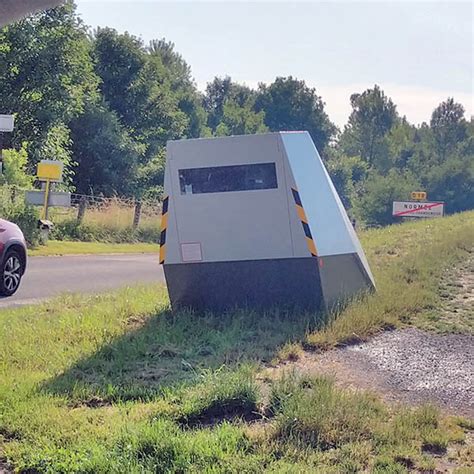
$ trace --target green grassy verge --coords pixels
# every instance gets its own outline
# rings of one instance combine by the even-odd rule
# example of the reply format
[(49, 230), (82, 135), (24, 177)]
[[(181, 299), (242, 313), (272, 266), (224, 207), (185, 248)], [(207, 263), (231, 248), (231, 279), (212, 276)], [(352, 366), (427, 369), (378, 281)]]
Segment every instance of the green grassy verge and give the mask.
[(29, 256), (46, 256), (63, 255), (80, 254), (135, 253), (159, 253), (159, 245), (148, 243), (114, 243), (92, 242), (59, 241), (51, 240), (45, 246), (39, 246), (28, 251)]
[(326, 347), (358, 338), (364, 338), (386, 326), (407, 323), (417, 324), (437, 314), (439, 276), (448, 267), (469, 255), (472, 246), (473, 212), (433, 222), (421, 222), (365, 233), (363, 237), (380, 291), (348, 307), (328, 328), (322, 328), (322, 315), (273, 312), (263, 315), (241, 311), (223, 315), (184, 313), (171, 314), (164, 289), (154, 286), (127, 289), (108, 295), (63, 297), (38, 306), (0, 311), (0, 454), (17, 469), (32, 472), (215, 472), (355, 472), (396, 473), (432, 470), (450, 446), (456, 445), (454, 460), (460, 465), (471, 466), (472, 450), (463, 441), (469, 422), (444, 417), (431, 406), (414, 409), (387, 406), (371, 394), (340, 390), (328, 378), (285, 375), (280, 380), (259, 380), (258, 371), (261, 364), (272, 360), (280, 350), (288, 357), (298, 357), (297, 343)]
[(446, 316), (442, 315), (443, 301), (440, 283), (446, 275), (453, 271), (453, 267), (461, 262), (474, 257), (474, 212), (470, 211), (435, 221), (431, 220), (422, 220), (365, 232), (360, 237), (373, 271), (377, 286), (377, 293), (360, 299), (341, 312), (328, 327), (309, 336), (307, 342), (311, 347), (322, 348), (365, 340), (379, 330), (396, 327), (406, 323), (443, 332), (467, 332), (474, 333), (474, 326), (468, 326), (454, 315), (446, 325)]

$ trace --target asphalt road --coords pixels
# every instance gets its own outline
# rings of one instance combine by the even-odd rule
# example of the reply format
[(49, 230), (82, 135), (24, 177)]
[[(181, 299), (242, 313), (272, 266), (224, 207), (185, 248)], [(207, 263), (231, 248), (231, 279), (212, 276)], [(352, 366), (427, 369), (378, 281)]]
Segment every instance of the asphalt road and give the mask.
[(0, 298), (0, 308), (32, 304), (65, 293), (94, 293), (130, 285), (142, 283), (165, 282), (162, 268), (158, 262), (158, 254), (136, 254), (134, 255), (94, 255), (50, 257), (30, 257), (28, 263), (27, 270), (22, 280), (20, 288), (14, 296), (6, 298)]

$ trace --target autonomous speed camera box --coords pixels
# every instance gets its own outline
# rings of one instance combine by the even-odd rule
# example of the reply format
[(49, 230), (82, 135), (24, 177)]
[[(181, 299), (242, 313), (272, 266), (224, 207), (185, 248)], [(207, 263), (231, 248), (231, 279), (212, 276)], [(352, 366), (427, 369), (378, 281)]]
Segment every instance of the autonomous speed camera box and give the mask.
[(268, 134), (174, 141), (168, 142), (165, 175), (160, 256), (173, 309), (187, 307), (199, 310), (221, 311), (237, 307), (255, 308), (259, 309), (294, 306), (311, 310), (331, 307), (361, 291), (374, 288), (373, 278), (362, 248), (341, 202), (309, 134), (305, 132), (282, 132)]

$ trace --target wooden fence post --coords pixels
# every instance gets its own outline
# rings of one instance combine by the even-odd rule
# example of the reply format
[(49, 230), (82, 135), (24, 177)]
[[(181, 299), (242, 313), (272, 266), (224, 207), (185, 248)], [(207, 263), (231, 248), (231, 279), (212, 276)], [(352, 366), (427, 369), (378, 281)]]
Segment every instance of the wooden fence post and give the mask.
[(135, 206), (133, 223), (133, 227), (135, 230), (138, 226), (140, 221), (142, 205), (142, 203), (140, 200), (135, 202)]
[(82, 223), (86, 210), (87, 206), (87, 200), (85, 196), (82, 196), (79, 202), (79, 205), (77, 217), (77, 223), (80, 224)]

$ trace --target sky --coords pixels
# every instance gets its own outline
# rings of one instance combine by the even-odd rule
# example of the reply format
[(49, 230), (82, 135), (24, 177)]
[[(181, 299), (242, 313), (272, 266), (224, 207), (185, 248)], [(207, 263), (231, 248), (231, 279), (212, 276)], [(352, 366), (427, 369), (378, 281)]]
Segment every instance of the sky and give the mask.
[(255, 87), (261, 82), (270, 83), (278, 76), (292, 76), (306, 81), (322, 97), (331, 120), (341, 127), (345, 124), (350, 113), (350, 95), (378, 84), (395, 103), (400, 114), (416, 125), (429, 120), (433, 109), (449, 96), (464, 105), (467, 119), (473, 114), (473, 7), (471, 2), (383, 1), (360, 2), (356, 1), (216, 1), (176, 1), (76, 0), (78, 12), (86, 24), (92, 27), (107, 26), (141, 37), (145, 43), (163, 37), (175, 44), (175, 48), (191, 67), (197, 86), (201, 90), (216, 76), (229, 76), (235, 81)]

